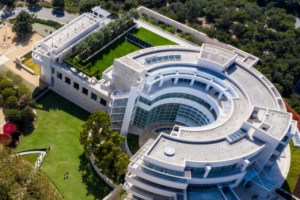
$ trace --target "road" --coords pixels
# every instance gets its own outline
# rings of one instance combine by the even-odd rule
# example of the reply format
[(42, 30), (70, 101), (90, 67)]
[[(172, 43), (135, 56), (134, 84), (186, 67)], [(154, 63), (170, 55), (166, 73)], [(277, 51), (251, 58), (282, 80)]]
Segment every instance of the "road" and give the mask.
[(24, 10), (28, 12), (38, 17), (36, 18), (49, 19), (55, 21), (57, 21), (64, 24), (70, 21), (79, 15), (75, 14), (73, 14), (65, 12), (59, 11), (55, 11), (52, 9), (40, 7), (33, 8), (25, 7), (17, 7), (17, 8), (11, 11), (8, 11), (4, 12), (4, 9), (0, 10), (0, 20), (10, 19), (15, 17), (21, 10)]

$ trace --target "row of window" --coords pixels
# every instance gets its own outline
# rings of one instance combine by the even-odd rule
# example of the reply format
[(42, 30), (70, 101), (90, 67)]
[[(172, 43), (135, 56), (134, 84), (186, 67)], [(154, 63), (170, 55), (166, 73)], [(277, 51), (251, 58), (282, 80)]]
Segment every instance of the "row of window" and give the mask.
[(133, 126), (134, 125), (142, 129), (151, 124), (157, 123), (170, 122), (172, 123), (175, 122), (177, 116), (181, 116), (192, 121), (199, 126), (202, 126), (210, 123), (210, 121), (207, 117), (206, 115), (201, 112), (190, 106), (172, 103), (168, 104), (166, 104), (160, 105), (154, 108), (149, 111), (147, 111), (139, 107), (137, 107), (134, 118), (133, 122)]
[(196, 102), (201, 105), (210, 110), (211, 107), (209, 103), (208, 103), (202, 99), (196, 96), (188, 94), (182, 93), (167, 93), (169, 94), (164, 94), (160, 96), (155, 98), (155, 99), (151, 101), (141, 96), (139, 97), (139, 101), (149, 106), (150, 106), (158, 101), (169, 98), (181, 98), (190, 100)]
[[(91, 92), (90, 93), (90, 98), (95, 101), (97, 101), (98, 97), (95, 93)], [(89, 95), (89, 92), (87, 88), (83, 87), (81, 88), (81, 92), (87, 96)], [(73, 81), (73, 88), (79, 91), (80, 90), (80, 86), (77, 82)], [(67, 85), (71, 85), (71, 79), (69, 77), (65, 76), (64, 81)], [(106, 106), (107, 102), (105, 99), (101, 98), (100, 97), (99, 103), (104, 106)], [(63, 80), (63, 77), (62, 73), (61, 73), (57, 71), (56, 74), (56, 77), (61, 80)], [(55, 72), (54, 68), (52, 68), (52, 74), (54, 74)]]

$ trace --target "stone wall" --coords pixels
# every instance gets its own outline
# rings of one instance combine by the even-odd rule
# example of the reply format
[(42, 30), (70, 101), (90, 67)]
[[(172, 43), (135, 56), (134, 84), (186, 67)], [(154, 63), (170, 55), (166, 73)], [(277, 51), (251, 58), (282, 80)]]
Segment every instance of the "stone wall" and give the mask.
[[(96, 110), (100, 110), (107, 111), (108, 109), (109, 97), (103, 94), (99, 91), (94, 88), (93, 89), (93, 84), (88, 84), (82, 80), (78, 77), (73, 75), (68, 71), (64, 70), (60, 68), (54, 68), (55, 71), (50, 74), (47, 74), (47, 76), (51, 76), (52, 82), (54, 84), (50, 84), (51, 89), (84, 109), (92, 113), (96, 111)], [(88, 91), (88, 95), (86, 95), (82, 93), (82, 89), (83, 87), (87, 89)], [(103, 106), (100, 102), (100, 98), (106, 100), (106, 106)], [(91, 97), (92, 92), (97, 95), (97, 100), (93, 100)], [(70, 84), (65, 83), (65, 77), (67, 77), (71, 79)], [(74, 82), (78, 83), (79, 85), (79, 89), (75, 89), (74, 86)], [(58, 72), (62, 74), (62, 79), (60, 79), (56, 76)], [(100, 85), (99, 88), (100, 90)]]
[(204, 33), (198, 31), (181, 23), (169, 18), (154, 11), (145, 7), (142, 6), (137, 9), (139, 14), (144, 16), (148, 18), (153, 18), (157, 21), (155, 22), (160, 22), (172, 27), (177, 31), (175, 32), (180, 32), (185, 34), (189, 34), (193, 36), (196, 40), (203, 42), (201, 43), (206, 43), (224, 48), (231, 51), (235, 49), (233, 46), (220, 42), (218, 40), (210, 38)]

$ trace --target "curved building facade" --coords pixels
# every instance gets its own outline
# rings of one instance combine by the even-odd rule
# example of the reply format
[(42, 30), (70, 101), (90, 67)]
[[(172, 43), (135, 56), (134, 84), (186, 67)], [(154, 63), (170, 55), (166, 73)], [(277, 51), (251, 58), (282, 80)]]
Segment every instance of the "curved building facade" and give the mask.
[(101, 81), (90, 77), (63, 62), (64, 58), (71, 53), (79, 42), (93, 32), (109, 23), (110, 19), (94, 14), (84, 13), (34, 46), (32, 57), (35, 62), (40, 65), (40, 78), (56, 92), (90, 112), (101, 109), (110, 113), (113, 128), (125, 136), (128, 132), (138, 134), (142, 137), (149, 135), (157, 139), (149, 139), (131, 159), (124, 189), (138, 199), (238, 199), (232, 189), (240, 185), (245, 185), (250, 181), (260, 185), (267, 190), (273, 190), (275, 186), (265, 172), (272, 168), (296, 131), (296, 122), (292, 120), (291, 114), (287, 113), (282, 98), (270, 81), (255, 69), (258, 58), (234, 48), (228, 50), (215, 46), (204, 44), (200, 47), (187, 44), (186, 46), (162, 46), (143, 49), (121, 58), (115, 59), (114, 64), (103, 73)]
[(137, 199), (200, 199), (206, 195), (212, 198), (221, 199), (227, 195), (236, 197), (231, 188), (254, 180), (267, 190), (271, 190), (275, 187), (270, 178), (264, 176), (264, 172), (272, 167), (288, 144), (295, 131), (295, 122), (292, 121), (291, 114), (286, 112), (283, 100), (274, 86), (261, 74), (253, 68), (257, 61), (252, 55), (237, 51), (233, 52), (203, 43), (202, 47), (193, 47), (171, 46), (157, 47), (141, 50), (116, 60), (113, 67), (109, 68), (103, 75), (104, 79), (115, 89), (111, 96), (109, 111), (112, 117), (113, 127), (120, 130), (122, 134), (133, 132), (142, 135), (150, 132), (159, 134), (156, 139), (149, 139), (131, 159), (124, 188)]

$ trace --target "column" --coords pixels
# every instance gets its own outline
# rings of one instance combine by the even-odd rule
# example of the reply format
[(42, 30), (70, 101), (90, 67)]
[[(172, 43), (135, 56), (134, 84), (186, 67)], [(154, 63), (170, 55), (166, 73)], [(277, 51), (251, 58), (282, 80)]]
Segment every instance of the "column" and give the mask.
[(205, 91), (208, 91), (210, 86), (212, 85), (208, 84), (207, 85), (205, 89)]
[(148, 87), (148, 91), (146, 92), (150, 93), (152, 88), (152, 84), (149, 84)]
[(221, 91), (220, 94), (218, 96), (218, 100), (220, 100), (222, 98), (223, 94)]
[(193, 86), (194, 84), (195, 79), (193, 78), (191, 81), (190, 86)]
[(250, 162), (248, 159), (244, 159), (246, 160), (243, 160), (243, 164), (242, 171), (245, 171), (248, 166), (249, 166)]
[(162, 77), (159, 84), (159, 87), (162, 87), (164, 80)]
[(205, 167), (205, 173), (203, 178), (207, 178), (208, 175), (211, 170), (212, 167), (208, 165)]

